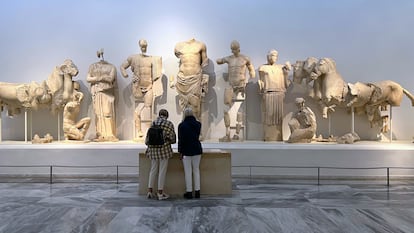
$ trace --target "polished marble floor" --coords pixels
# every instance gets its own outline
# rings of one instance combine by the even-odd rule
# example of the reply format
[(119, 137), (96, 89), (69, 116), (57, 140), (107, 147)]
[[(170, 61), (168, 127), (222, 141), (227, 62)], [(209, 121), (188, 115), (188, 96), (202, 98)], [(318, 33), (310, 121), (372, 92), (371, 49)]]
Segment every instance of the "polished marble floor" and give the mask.
[(294, 233), (319, 232), (333, 233), (338, 232), (414, 232), (414, 181), (393, 181), (388, 188), (384, 181), (373, 180), (367, 181), (324, 181), (318, 187), (313, 180), (276, 180), (264, 179), (246, 180), (238, 178), (233, 180), (233, 194), (225, 196), (210, 196), (202, 195), (201, 199), (185, 200), (179, 196), (163, 201), (153, 200), (137, 194), (138, 186), (137, 182), (123, 182), (117, 184), (107, 181), (101, 182), (78, 180), (51, 184), (43, 183), (16, 182), (0, 183), (0, 232), (8, 233), (73, 232), (110, 232), (121, 233), (144, 232), (238, 232), (290, 232)]

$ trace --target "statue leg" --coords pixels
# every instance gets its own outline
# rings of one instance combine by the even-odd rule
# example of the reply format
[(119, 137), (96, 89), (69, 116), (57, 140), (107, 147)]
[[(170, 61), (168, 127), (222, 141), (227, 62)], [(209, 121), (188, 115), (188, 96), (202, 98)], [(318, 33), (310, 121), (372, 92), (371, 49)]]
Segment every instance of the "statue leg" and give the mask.
[(240, 140), (240, 136), (239, 136), (241, 129), (243, 125), (243, 113), (241, 112), (237, 112), (237, 116), (236, 119), (237, 123), (236, 124), (236, 129), (234, 137), (233, 135), (233, 140)]
[(145, 105), (140, 104), (135, 108), (134, 115), (135, 131), (135, 135), (140, 138), (144, 137), (143, 136), (143, 134), (141, 124), (141, 114), (143, 110), (144, 106)]
[(188, 97), (188, 104), (193, 110), (194, 115), (197, 119), (197, 120), (201, 121), (201, 101), (200, 97), (196, 96), (197, 95), (190, 94)]
[(226, 135), (219, 139), (220, 142), (229, 142), (231, 141), (230, 136), (230, 126), (231, 122), (229, 114), (230, 109), (233, 104), (233, 97), (234, 91), (233, 93), (233, 88), (225, 88), (224, 95), (224, 114), (223, 119), (224, 117), (224, 122), (226, 130)]
[(220, 142), (228, 142), (232, 141), (230, 139), (230, 117), (228, 111), (225, 111), (224, 114), (224, 122), (226, 130), (226, 135), (219, 139)]
[(79, 121), (77, 123), (75, 127), (79, 130), (79, 139), (76, 140), (83, 140), (90, 126), (90, 121), (91, 121), (90, 117), (86, 117), (84, 118), (83, 118)]

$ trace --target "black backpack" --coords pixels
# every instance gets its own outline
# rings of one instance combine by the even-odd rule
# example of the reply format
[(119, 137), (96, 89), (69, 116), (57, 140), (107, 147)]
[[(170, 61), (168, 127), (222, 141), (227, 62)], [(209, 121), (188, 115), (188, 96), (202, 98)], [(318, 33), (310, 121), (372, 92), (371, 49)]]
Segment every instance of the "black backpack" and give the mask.
[(164, 137), (163, 129), (158, 125), (152, 124), (150, 128), (148, 129), (146, 137), (146, 145), (164, 145), (165, 142)]

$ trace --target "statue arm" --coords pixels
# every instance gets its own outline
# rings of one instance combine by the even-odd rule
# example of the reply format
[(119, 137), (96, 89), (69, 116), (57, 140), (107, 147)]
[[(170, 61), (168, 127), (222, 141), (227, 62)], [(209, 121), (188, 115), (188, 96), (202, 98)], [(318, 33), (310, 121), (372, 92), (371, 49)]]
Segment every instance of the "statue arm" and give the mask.
[(259, 67), (259, 78), (258, 82), (259, 86), (259, 91), (262, 92), (263, 92), (264, 86), (264, 81), (263, 81), (265, 77), (266, 73), (262, 68), (263, 67)]
[(249, 74), (251, 78), (255, 78), (256, 76), (255, 70), (253, 65), (248, 57), (246, 57), (246, 61), (247, 61), (246, 65), (249, 71)]
[(113, 83), (115, 81), (116, 77), (116, 70), (115, 66), (113, 66), (109, 74), (105, 75), (102, 75), (101, 79), (100, 81), (108, 83)]
[(124, 78), (127, 78), (128, 76), (127, 71), (126, 73), (126, 68), (127, 70), (130, 66), (131, 65), (130, 58), (129, 58), (124, 62), (122, 63), (120, 67), (121, 73)]
[(89, 71), (87, 75), (86, 81), (90, 83), (94, 83), (98, 82), (98, 77), (92, 75), (90, 71)]
[(216, 63), (220, 65), (226, 63), (227, 62), (226, 58), (220, 58), (216, 60)]
[(202, 47), (200, 52), (201, 58), (201, 65), (202, 67), (206, 67), (208, 65), (208, 61), (207, 52), (206, 45), (204, 44), (202, 44)]
[(285, 81), (285, 88), (288, 88), (290, 86), (291, 82), (288, 78), (289, 72), (291, 69), (291, 65), (289, 61), (288, 60), (282, 68)]

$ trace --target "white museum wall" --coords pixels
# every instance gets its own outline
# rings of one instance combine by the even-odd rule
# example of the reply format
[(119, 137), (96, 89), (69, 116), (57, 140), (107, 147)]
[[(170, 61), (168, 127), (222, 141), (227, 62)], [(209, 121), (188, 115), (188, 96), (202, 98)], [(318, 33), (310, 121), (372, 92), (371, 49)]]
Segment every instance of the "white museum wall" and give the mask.
[[(383, 80), (394, 80), (413, 93), (412, 68), (414, 61), (414, 35), (412, 31), (414, 1), (400, 1), (396, 4), (388, 1), (367, 1), (355, 0), (339, 2), (317, 1), (217, 1), (121, 1), (75, 0), (70, 2), (45, 0), (35, 1), (23, 0), (3, 3), (0, 12), (0, 27), (2, 34), (0, 49), (0, 82), (40, 82), (47, 79), (54, 66), (61, 64), (68, 57), (79, 67), (79, 75), (73, 79), (81, 82), (81, 90), (85, 95), (80, 116), (93, 116), (92, 102), (86, 77), (89, 65), (97, 61), (96, 50), (105, 48), (105, 59), (118, 67), (117, 92), (117, 121), (118, 135), (121, 140), (131, 140), (133, 136), (133, 114), (134, 102), (130, 91), (131, 76), (124, 80), (119, 71), (119, 66), (128, 56), (139, 52), (137, 41), (144, 37), (148, 42), (148, 54), (162, 56), (164, 94), (158, 101), (156, 108), (167, 108), (176, 127), (182, 118), (176, 106), (176, 90), (168, 88), (168, 79), (178, 73), (178, 60), (174, 55), (174, 44), (194, 37), (207, 45), (207, 54), (209, 58), (210, 88), (206, 101), (203, 124), (205, 138), (215, 140), (224, 135), (223, 112), (223, 92), (227, 83), (222, 78), (228, 66), (215, 64), (215, 59), (230, 55), (230, 42), (235, 39), (241, 43), (241, 52), (249, 56), (256, 69), (266, 62), (266, 53), (273, 48), (279, 50), (279, 63), (294, 62), (310, 56), (319, 57), (330, 57), (336, 60), (338, 70), (347, 82), (371, 82)], [(257, 78), (247, 84), (247, 139), (252, 140), (261, 140), (262, 134)], [(413, 109), (409, 100), (404, 97), (401, 107), (393, 108), (393, 137), (398, 140), (411, 140), (414, 135)], [(32, 133), (44, 134), (49, 132), (57, 139), (57, 118), (45, 110), (32, 113)], [(6, 112), (2, 112), (2, 140), (24, 140), (24, 114), (11, 119), (6, 117)], [(350, 131), (351, 118), (344, 110), (338, 109), (331, 117), (331, 134), (339, 136)], [(364, 116), (356, 116), (356, 131), (363, 139), (375, 139), (377, 129), (371, 129)], [(315, 104), (308, 100), (318, 118), (318, 133), (329, 136), (328, 121), (321, 118)], [(286, 113), (294, 109), (292, 102), (296, 96), (301, 95), (300, 87), (292, 87), (286, 98)], [(93, 122), (86, 138), (93, 139), (95, 132)]]

